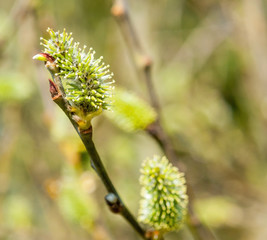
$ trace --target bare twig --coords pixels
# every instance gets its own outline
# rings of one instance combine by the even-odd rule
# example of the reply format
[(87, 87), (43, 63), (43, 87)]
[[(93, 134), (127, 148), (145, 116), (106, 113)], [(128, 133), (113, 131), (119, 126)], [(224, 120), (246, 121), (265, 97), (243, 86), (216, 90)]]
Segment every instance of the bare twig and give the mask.
[[(147, 55), (143, 49), (138, 37), (134, 29), (128, 13), (123, 1), (117, 0), (114, 4), (111, 11), (113, 15), (117, 21), (120, 27), (123, 36), (132, 59), (133, 65), (138, 74), (142, 80), (146, 85), (152, 105), (155, 109), (159, 111), (160, 107), (152, 81), (151, 76), (151, 70), (152, 62), (151, 58)], [(139, 71), (140, 67), (143, 71)]]
[(172, 148), (168, 138), (162, 128), (160, 121), (160, 106), (158, 98), (155, 91), (154, 86), (152, 79), (151, 73), (152, 61), (150, 57), (146, 54), (142, 47), (138, 37), (134, 29), (128, 13), (126, 8), (122, 0), (115, 1), (111, 11), (113, 15), (117, 21), (120, 27), (123, 36), (127, 45), (128, 49), (133, 61), (133, 63), (138, 75), (141, 75), (141, 79), (146, 85), (148, 93), (150, 98), (151, 104), (155, 110), (159, 113), (158, 118), (147, 130), (152, 137), (166, 150), (166, 154), (169, 159), (177, 162), (177, 158)]
[[(151, 104), (159, 113), (158, 118), (154, 123), (147, 128), (147, 132), (154, 138), (163, 150), (171, 162), (176, 162), (183, 171), (183, 167), (179, 161), (177, 156), (174, 150), (173, 145), (170, 139), (164, 130), (161, 123), (160, 114), (160, 106), (158, 98), (155, 91), (151, 74), (152, 61), (146, 54), (141, 45), (139, 38), (134, 29), (130, 18), (126, 8), (123, 0), (115, 0), (111, 11), (113, 15), (117, 21), (123, 36), (125, 40), (134, 65), (139, 75), (141, 67), (142, 79), (146, 84), (148, 93), (150, 98)], [(188, 225), (195, 239), (202, 240), (215, 240), (216, 238), (210, 230), (204, 225), (201, 222), (197, 217), (193, 210), (192, 203), (192, 190), (189, 184), (189, 195), (190, 199), (189, 212), (189, 218)]]

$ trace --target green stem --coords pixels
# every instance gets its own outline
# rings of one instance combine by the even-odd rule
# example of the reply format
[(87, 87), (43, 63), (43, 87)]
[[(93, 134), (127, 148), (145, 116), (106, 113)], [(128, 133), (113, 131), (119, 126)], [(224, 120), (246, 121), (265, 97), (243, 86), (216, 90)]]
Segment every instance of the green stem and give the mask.
[(84, 134), (82, 133), (84, 132), (79, 132), (79, 135), (91, 158), (91, 164), (94, 169), (100, 177), (108, 192), (108, 193), (112, 193), (117, 196), (118, 199), (120, 204), (121, 208), (120, 214), (126, 219), (139, 234), (143, 239), (147, 239), (145, 236), (145, 231), (144, 231), (136, 220), (128, 209), (124, 204), (119, 195), (112, 182), (107, 173), (98, 153), (93, 142), (92, 137), (92, 131), (89, 132)]
[(128, 221), (128, 222), (143, 239), (147, 240), (150, 239), (146, 237), (146, 232), (139, 224), (135, 218), (124, 204), (119, 195), (110, 178), (107, 173), (99, 155), (95, 147), (94, 143), (92, 139), (92, 127), (85, 131), (80, 131), (76, 122), (72, 118), (71, 114), (68, 110), (67, 104), (61, 94), (58, 94), (57, 89), (51, 80), (50, 83), (50, 91), (54, 102), (62, 109), (69, 119), (73, 125), (75, 129), (79, 135), (87, 151), (91, 158), (91, 165), (101, 179), (106, 189), (109, 194), (112, 193), (118, 199), (119, 211), (116, 213), (120, 213), (124, 219)]

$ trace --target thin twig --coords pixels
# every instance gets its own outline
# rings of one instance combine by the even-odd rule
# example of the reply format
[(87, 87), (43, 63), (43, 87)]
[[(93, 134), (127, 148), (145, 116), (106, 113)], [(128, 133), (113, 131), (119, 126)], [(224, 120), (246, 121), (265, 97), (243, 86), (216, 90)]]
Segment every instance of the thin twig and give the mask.
[(115, 202), (116, 205), (120, 205), (117, 207), (121, 210), (118, 211), (132, 226), (139, 234), (143, 239), (147, 239), (145, 236), (145, 231), (141, 228), (139, 224), (124, 204), (119, 195), (108, 175), (101, 160), (93, 142), (92, 137), (92, 131), (91, 131), (87, 133), (79, 132), (79, 135), (85, 146), (88, 152), (91, 157), (91, 163), (92, 166), (99, 176), (104, 184), (109, 194), (111, 193), (115, 195), (116, 196), (118, 201)]
[[(135, 31), (124, 3), (122, 0), (116, 0), (111, 10), (113, 15), (117, 21), (120, 28), (129, 52), (131, 56), (132, 61), (136, 71), (140, 78), (146, 85), (152, 105), (158, 112), (160, 109), (158, 98), (156, 95), (156, 91), (154, 90), (154, 86), (152, 82), (151, 75), (151, 69), (152, 63), (151, 58), (147, 55), (143, 49), (139, 39)], [(140, 67), (143, 71), (139, 71)]]
[[(141, 67), (143, 79), (147, 87), (147, 90), (150, 98), (151, 104), (159, 114), (158, 115), (158, 119), (151, 125), (147, 128), (147, 132), (155, 139), (165, 153), (167, 157), (171, 162), (176, 162), (183, 171), (183, 168), (178, 160), (178, 156), (176, 154), (174, 150), (173, 145), (169, 137), (164, 130), (161, 123), (160, 115), (160, 106), (158, 98), (155, 91), (151, 74), (152, 61), (146, 54), (142, 47), (138, 36), (135, 31), (127, 10), (123, 0), (115, 0), (111, 11), (113, 15), (117, 21), (121, 31), (124, 38), (136, 70), (139, 76), (140, 74), (140, 67)], [(195, 239), (202, 240), (215, 240), (216, 238), (212, 232), (204, 225), (201, 222), (197, 217), (193, 210), (192, 203), (192, 190), (191, 186), (187, 183), (189, 189), (188, 194), (190, 199), (189, 212), (189, 218), (188, 225)]]
[[(91, 158), (91, 165), (101, 179), (104, 184), (108, 194), (107, 196), (112, 195), (115, 201), (110, 201), (108, 197), (106, 197), (106, 201), (110, 208), (113, 213), (117, 213), (121, 214), (124, 219), (128, 221), (128, 222), (143, 239), (147, 240), (150, 239), (146, 237), (146, 231), (142, 228), (128, 209), (123, 202), (120, 197), (117, 191), (107, 173), (100, 157), (95, 147), (92, 137), (92, 127), (91, 127), (85, 131), (80, 131), (76, 122), (72, 118), (71, 114), (64, 99), (60, 93), (59, 95), (58, 89), (54, 83), (50, 79), (50, 90), (53, 101), (62, 109), (69, 119), (73, 125), (75, 129), (79, 135), (87, 151)], [(56, 79), (53, 80), (56, 82)]]

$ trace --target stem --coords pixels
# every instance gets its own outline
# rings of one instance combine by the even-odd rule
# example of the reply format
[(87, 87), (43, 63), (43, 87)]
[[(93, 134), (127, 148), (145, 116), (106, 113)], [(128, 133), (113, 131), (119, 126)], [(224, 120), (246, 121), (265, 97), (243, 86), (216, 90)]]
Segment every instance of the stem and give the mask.
[[(161, 123), (161, 111), (159, 102), (154, 86), (152, 79), (151, 72), (152, 63), (151, 59), (147, 56), (141, 45), (139, 38), (134, 28), (131, 20), (124, 3), (124, 0), (114, 0), (114, 3), (112, 7), (111, 11), (117, 22), (119, 26), (126, 43), (128, 49), (130, 54), (136, 71), (139, 76), (140, 74), (139, 66), (141, 65), (142, 80), (145, 82), (150, 99), (151, 104), (158, 113), (158, 119), (146, 129), (152, 138), (153, 137), (165, 153), (168, 159), (172, 162), (176, 162), (181, 171), (184, 169), (180, 162), (176, 153), (174, 150), (173, 145), (169, 137), (164, 130)], [(189, 217), (188, 225), (191, 232), (195, 239), (200, 240), (216, 240), (216, 238), (209, 228), (202, 224), (196, 215), (193, 210), (192, 204), (193, 200), (192, 187), (187, 182), (188, 190), (189, 188), (188, 194), (190, 199), (189, 204), (189, 209), (188, 213)]]
[(91, 158), (91, 165), (101, 179), (109, 195), (113, 193), (117, 200), (118, 211), (112, 211), (115, 213), (120, 213), (124, 219), (128, 221), (128, 222), (134, 229), (143, 239), (147, 240), (150, 239), (146, 237), (146, 232), (139, 224), (135, 218), (128, 209), (123, 202), (120, 197), (117, 191), (108, 175), (99, 155), (95, 147), (94, 143), (92, 139), (92, 127), (91, 127), (85, 131), (80, 131), (78, 126), (76, 122), (72, 118), (71, 114), (68, 109), (67, 104), (61, 94), (59, 94), (58, 89), (54, 83), (50, 79), (50, 91), (54, 102), (62, 109), (69, 119), (73, 125), (75, 129), (79, 135), (87, 151)]
[(92, 166), (93, 168), (99, 176), (104, 184), (106, 188), (109, 193), (113, 193), (117, 195), (117, 193), (114, 186), (109, 177), (103, 165), (98, 153), (92, 140), (92, 131), (88, 132), (90, 133), (84, 134), (80, 132), (79, 131), (79, 135), (84, 145), (92, 160), (91, 161)]
[[(129, 52), (131, 56), (132, 63), (135, 68), (137, 75), (142, 75), (138, 77), (146, 84), (146, 85), (152, 105), (155, 109), (155, 110), (159, 111), (160, 109), (158, 98), (155, 91), (151, 76), (151, 71), (152, 61), (150, 57), (145, 53), (141, 44), (138, 36), (136, 33), (129, 15), (126, 8), (123, 0), (115, 0), (113, 5), (111, 11), (117, 22), (120, 28), (122, 34), (124, 38)], [(140, 67), (143, 71), (139, 72)]]
[(119, 202), (121, 208), (120, 213), (128, 222), (139, 234), (143, 239), (147, 239), (145, 236), (145, 232), (128, 209), (123, 202), (120, 197), (112, 182), (107, 173), (98, 153), (93, 142), (92, 137), (92, 131), (88, 133), (79, 132), (79, 135), (84, 144), (85, 147), (91, 158), (91, 164), (94, 169), (97, 173), (99, 177), (100, 177), (108, 192), (108, 193), (112, 193), (118, 198)]

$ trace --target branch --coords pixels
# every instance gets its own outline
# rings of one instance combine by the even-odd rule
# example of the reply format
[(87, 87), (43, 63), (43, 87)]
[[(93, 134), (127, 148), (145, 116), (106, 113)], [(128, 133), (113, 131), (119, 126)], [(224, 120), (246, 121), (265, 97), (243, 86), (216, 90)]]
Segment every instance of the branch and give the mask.
[[(73, 125), (75, 129), (79, 135), (87, 151), (91, 158), (91, 165), (103, 182), (108, 193), (105, 198), (106, 202), (110, 209), (114, 213), (119, 213), (135, 230), (142, 238), (147, 240), (151, 238), (146, 237), (146, 231), (142, 228), (128, 209), (123, 202), (120, 197), (117, 191), (107, 173), (99, 155), (95, 147), (94, 143), (92, 139), (92, 127), (86, 130), (80, 130), (76, 122), (72, 118), (70, 111), (68, 109), (67, 104), (65, 100), (62, 96), (60, 92), (61, 92), (58, 88), (53, 81), (49, 80), (50, 87), (50, 91), (53, 101), (62, 109), (69, 119)], [(54, 81), (56, 82), (57, 80), (55, 77)]]
[[(173, 162), (176, 162), (178, 166), (181, 170), (185, 170), (181, 164), (178, 160), (178, 156), (176, 154), (174, 150), (173, 145), (170, 139), (164, 130), (161, 123), (160, 114), (161, 111), (159, 101), (155, 91), (151, 74), (152, 60), (146, 54), (141, 45), (139, 38), (134, 29), (130, 18), (126, 8), (123, 0), (115, 0), (111, 10), (112, 15), (114, 16), (117, 21), (123, 36), (132, 59), (132, 61), (137, 72), (137, 74), (141, 74), (139, 69), (141, 66), (142, 80), (145, 82), (152, 106), (156, 109), (158, 113), (158, 119), (146, 129), (152, 138), (153, 137), (165, 153), (168, 159)], [(190, 190), (188, 194), (190, 199), (189, 204), (189, 218), (188, 225), (195, 239), (202, 240), (215, 240), (216, 238), (210, 230), (204, 225), (201, 222), (197, 217), (193, 210), (192, 203), (192, 190), (191, 186), (187, 183), (189, 190)]]
[[(128, 49), (131, 56), (132, 62), (138, 75), (141, 75), (140, 78), (146, 85), (152, 105), (158, 112), (160, 109), (158, 98), (154, 89), (154, 86), (152, 82), (151, 73), (152, 60), (145, 52), (143, 49), (139, 39), (134, 29), (133, 25), (131, 21), (128, 13), (122, 0), (116, 0), (111, 10), (111, 12), (116, 19), (126, 43)], [(140, 67), (143, 71), (139, 72)]]

